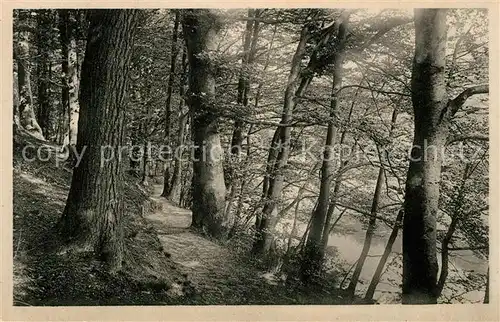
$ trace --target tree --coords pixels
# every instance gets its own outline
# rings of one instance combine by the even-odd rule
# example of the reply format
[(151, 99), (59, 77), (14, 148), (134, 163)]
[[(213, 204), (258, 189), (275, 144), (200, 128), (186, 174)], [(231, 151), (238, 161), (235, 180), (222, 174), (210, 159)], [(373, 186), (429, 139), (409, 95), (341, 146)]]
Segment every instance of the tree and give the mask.
[(258, 217), (256, 222), (257, 234), (253, 248), (253, 252), (257, 254), (266, 254), (270, 250), (273, 239), (273, 232), (277, 219), (276, 208), (281, 194), (285, 176), (284, 171), (287, 164), (290, 151), (290, 145), (291, 129), (288, 123), (292, 122), (293, 109), (295, 93), (300, 79), (300, 74), (301, 68), (300, 64), (305, 53), (307, 41), (309, 38), (309, 28), (306, 23), (302, 28), (300, 35), (300, 39), (293, 57), (284, 96), (283, 109), (280, 123), (282, 126), (277, 129), (272, 140), (269, 152), (266, 173), (269, 177), (266, 178), (263, 186), (263, 196), (265, 200), (262, 214)]
[(32, 135), (40, 139), (45, 140), (42, 130), (36, 118), (34, 107), (34, 103), (31, 85), (31, 78), (30, 49), (30, 31), (29, 26), (22, 26), (17, 33), (16, 41), (14, 43), (14, 60), (17, 65), (17, 74), (19, 90), (19, 119), (21, 127)]
[(168, 189), (167, 199), (174, 201), (179, 201), (179, 197), (181, 188), (181, 178), (183, 162), (182, 156), (187, 122), (188, 122), (188, 116), (189, 112), (184, 112), (183, 107), (186, 105), (183, 98), (184, 94), (184, 88), (187, 76), (187, 55), (185, 47), (184, 48), (182, 58), (182, 74), (179, 86), (179, 95), (181, 99), (179, 105), (178, 119), (177, 140), (174, 152), (174, 165), (171, 180), (168, 186), (169, 190)]
[(59, 12), (59, 26), (62, 58), (61, 62), (62, 72), (62, 95), (61, 99), (63, 108), (62, 112), (64, 125), (61, 127), (64, 131), (64, 142), (69, 145), (75, 145), (77, 137), (78, 111), (79, 111), (78, 100), (78, 75), (77, 71), (78, 67), (76, 33), (74, 12), (67, 9), (61, 9)]
[(188, 102), (192, 115), (192, 127), (194, 148), (192, 190), (193, 204), (192, 208), (193, 214), (193, 226), (204, 230), (210, 235), (222, 239), (227, 232), (227, 220), (224, 209), (226, 192), (223, 173), (222, 156), (222, 150), (219, 133), (219, 118), (213, 105), (215, 101), (216, 65), (213, 57), (216, 46), (217, 35), (221, 26), (217, 16), (209, 10), (194, 9), (185, 11), (183, 17), (183, 29), (186, 42), (189, 67), (189, 76), (188, 81), (189, 85)]
[(311, 227), (307, 239), (302, 267), (302, 279), (309, 280), (310, 276), (319, 272), (321, 267), (324, 255), (322, 242), (329, 205), (331, 183), (334, 172), (334, 150), (333, 152), (335, 138), (337, 130), (336, 122), (338, 101), (338, 92), (342, 85), (342, 74), (345, 51), (345, 44), (347, 35), (348, 21), (348, 16), (344, 15), (337, 23), (338, 32), (336, 36), (337, 41), (333, 57), (334, 64), (332, 94), (330, 106), (330, 111), (321, 172), (321, 176), (320, 191), (315, 209), (312, 215)]
[[(178, 53), (178, 48), (177, 44), (178, 36), (178, 32), (180, 21), (180, 13), (177, 11), (175, 11), (174, 27), (172, 32), (171, 51), (170, 71), (169, 76), (167, 87), (167, 96), (165, 106), (165, 121), (166, 125), (165, 130), (165, 138), (167, 143), (170, 142), (171, 122), (171, 105), (174, 82), (176, 74), (176, 65)], [(163, 197), (168, 197), (170, 189), (170, 162), (167, 161), (165, 166), (164, 179), (164, 186), (162, 194)]]
[(134, 36), (139, 17), (138, 10), (93, 10), (90, 16), (90, 26), (81, 77), (80, 115), (78, 127), (77, 150), (83, 156), (79, 165), (74, 169), (72, 181), (65, 209), (59, 223), (59, 229), (68, 242), (68, 247), (83, 251), (93, 251), (108, 263), (111, 272), (121, 269), (124, 249), (122, 225), (123, 207), (123, 195), (121, 158), (118, 154), (123, 143), (123, 136), (126, 94)]
[(446, 85), (446, 42), (447, 38), (446, 9), (415, 9), (415, 53), (413, 61), (411, 89), (414, 118), (414, 136), (406, 182), (403, 227), (403, 295), (402, 300), (404, 304), (423, 304), (436, 303), (438, 294), (437, 281), (438, 268), (436, 244), (437, 240), (436, 229), (436, 218), (440, 193), (440, 184), (442, 161), (442, 150), (446, 143), (451, 119), (464, 103), (471, 95), (488, 92), (488, 87), (484, 85), (469, 88), (452, 100), (448, 100)]
[[(381, 165), (378, 174), (373, 197), (370, 214), (371, 215), (366, 233), (362, 251), (354, 269), (348, 288), (349, 296), (354, 297), (355, 292), (358, 281), (360, 275), (367, 257), (370, 250), (372, 240), (376, 226), (376, 218), (381, 198), (383, 182), (385, 175), (384, 166)], [(390, 139), (394, 130), (397, 118), (398, 111), (397, 106), (392, 113), (391, 126), (389, 134), (389, 139)], [(379, 155), (382, 165), (382, 155)], [(385, 148), (379, 149), (381, 150), (387, 151)]]

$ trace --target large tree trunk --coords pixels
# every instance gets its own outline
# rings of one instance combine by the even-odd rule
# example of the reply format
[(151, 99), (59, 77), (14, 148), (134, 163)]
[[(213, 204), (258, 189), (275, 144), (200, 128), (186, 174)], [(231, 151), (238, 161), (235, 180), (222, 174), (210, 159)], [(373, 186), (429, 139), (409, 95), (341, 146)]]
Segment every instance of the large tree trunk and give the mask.
[(122, 226), (123, 204), (123, 177), (121, 161), (118, 154), (123, 143), (126, 94), (134, 35), (139, 15), (138, 10), (94, 10), (91, 14), (86, 52), (82, 68), (80, 105), (81, 109), (78, 127), (77, 149), (83, 156), (79, 165), (74, 170), (70, 191), (60, 224), (60, 230), (70, 243), (70, 247), (84, 251), (92, 251), (101, 256), (108, 264), (111, 271), (119, 270), (122, 265), (124, 244)]
[(415, 9), (415, 56), (413, 61), (412, 82), (412, 99), (415, 121), (414, 138), (406, 184), (403, 227), (403, 288), (402, 301), (406, 304), (419, 304), (436, 303), (438, 294), (437, 279), (438, 268), (436, 242), (436, 218), (440, 193), (439, 189), (442, 163), (442, 152), (446, 142), (450, 120), (470, 96), (489, 92), (488, 85), (479, 85), (468, 88), (452, 100), (448, 100), (446, 89), (446, 74), (445, 70), (447, 30), (445, 9)]
[(195, 9), (184, 11), (183, 26), (187, 47), (189, 66), (189, 97), (188, 101), (192, 114), (192, 128), (194, 145), (193, 176), (192, 186), (193, 190), (193, 226), (204, 229), (210, 236), (223, 239), (227, 232), (227, 221), (224, 210), (226, 192), (223, 171), (223, 159), (219, 133), (219, 120), (211, 105), (215, 99), (215, 77), (211, 60), (212, 53), (216, 48), (217, 34), (220, 28), (220, 23), (215, 15), (210, 10)]
[(320, 191), (317, 204), (312, 216), (311, 226), (305, 247), (304, 255), (301, 270), (301, 278), (306, 281), (316, 274), (320, 272), (323, 259), (323, 254), (322, 235), (325, 228), (325, 224), (329, 206), (331, 182), (334, 170), (333, 150), (335, 138), (337, 133), (336, 119), (338, 103), (338, 97), (337, 93), (342, 85), (342, 74), (344, 55), (344, 51), (347, 27), (347, 19), (344, 19), (339, 26), (337, 37), (336, 47), (334, 55), (334, 65), (332, 93), (330, 108), (330, 118), (328, 125), (321, 172), (321, 176)]
[[(174, 24), (172, 33), (171, 52), (170, 72), (167, 87), (167, 94), (165, 108), (165, 140), (167, 144), (171, 142), (170, 138), (171, 134), (171, 102), (174, 84), (174, 82), (176, 75), (176, 65), (178, 53), (178, 46), (177, 42), (178, 38), (178, 31), (180, 23), (180, 14), (178, 10), (176, 10)], [(170, 189), (169, 185), (170, 183), (170, 160), (165, 161), (164, 182), (164, 186), (162, 194), (163, 197), (168, 197)]]
[(42, 130), (37, 121), (34, 109), (33, 97), (32, 93), (30, 80), (31, 70), (29, 60), (29, 33), (26, 31), (20, 31), (18, 34), (18, 41), (14, 44), (15, 56), (17, 65), (19, 93), (19, 118), (21, 127), (34, 136), (42, 140), (45, 140)]
[[(274, 235), (273, 231), (277, 220), (277, 214), (276, 209), (281, 193), (284, 181), (284, 171), (287, 164), (290, 150), (290, 143), (291, 127), (287, 125), (292, 121), (295, 93), (300, 74), (301, 68), (300, 64), (305, 53), (309, 32), (308, 26), (303, 26), (298, 46), (292, 59), (291, 68), (288, 78), (287, 86), (285, 90), (283, 111), (282, 112), (281, 125), (275, 134), (269, 154), (268, 162), (272, 164), (271, 168), (268, 172), (270, 176), (265, 194), (264, 205), (257, 229), (253, 250), (254, 254), (265, 254), (270, 250)], [(272, 160), (270, 155), (277, 153), (276, 159)]]
[(446, 115), (447, 101), (445, 75), (447, 29), (446, 22), (446, 9), (415, 9), (415, 56), (413, 61), (412, 82), (412, 99), (415, 121), (414, 138), (406, 184), (403, 227), (403, 304), (422, 304), (437, 303), (437, 290), (436, 286), (438, 269), (436, 242), (436, 218), (440, 193), (439, 188), (440, 183), (442, 158), (441, 151), (446, 141), (448, 128)]

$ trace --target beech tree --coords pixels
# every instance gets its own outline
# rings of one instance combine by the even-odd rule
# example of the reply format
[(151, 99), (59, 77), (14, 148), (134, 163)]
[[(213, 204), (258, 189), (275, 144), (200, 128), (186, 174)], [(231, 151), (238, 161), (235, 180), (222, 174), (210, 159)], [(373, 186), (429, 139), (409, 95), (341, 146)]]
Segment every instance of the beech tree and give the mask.
[[(126, 94), (135, 29), (139, 19), (139, 10), (93, 10), (90, 16), (91, 20), (81, 77), (80, 106), (80, 112), (78, 128), (77, 149), (83, 156), (79, 165), (74, 168), (71, 186), (64, 212), (59, 223), (59, 229), (68, 242), (68, 247), (82, 251), (94, 251), (107, 262), (111, 271), (115, 271), (121, 269), (124, 249), (122, 225), (123, 207), (123, 195), (121, 159), (118, 154), (123, 143), (123, 134)], [(101, 156), (101, 151), (106, 151), (105, 156)]]
[(220, 29), (220, 23), (217, 16), (209, 10), (194, 9), (183, 12), (183, 27), (187, 48), (187, 54), (189, 65), (189, 76), (188, 81), (189, 85), (188, 102), (192, 115), (192, 127), (194, 147), (192, 190), (193, 202), (193, 226), (204, 230), (209, 234), (215, 237), (222, 238), (227, 232), (227, 219), (224, 212), (226, 190), (224, 181), (222, 148), (219, 133), (219, 119), (213, 105), (215, 101), (215, 65), (213, 60), (216, 48), (217, 33)]
[(440, 184), (442, 161), (442, 150), (446, 143), (451, 119), (470, 96), (488, 92), (488, 85), (480, 85), (468, 88), (454, 99), (448, 100), (446, 85), (446, 51), (447, 29), (446, 19), (447, 11), (443, 9), (415, 9), (415, 52), (412, 73), (412, 99), (415, 121), (413, 145), (406, 182), (403, 227), (403, 304), (423, 304), (436, 303), (438, 294), (437, 281), (438, 268), (437, 253), (436, 217), (440, 195)]

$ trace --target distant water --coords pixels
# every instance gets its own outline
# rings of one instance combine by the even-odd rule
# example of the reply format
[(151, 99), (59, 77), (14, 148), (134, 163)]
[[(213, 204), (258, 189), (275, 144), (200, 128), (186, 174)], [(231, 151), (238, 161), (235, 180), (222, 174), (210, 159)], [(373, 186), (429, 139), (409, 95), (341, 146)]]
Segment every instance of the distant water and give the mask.
[[(361, 252), (365, 235), (362, 224), (354, 218), (348, 218), (347, 214), (341, 220), (347, 222), (336, 227), (329, 238), (328, 246), (336, 249), (338, 256), (345, 262), (348, 270), (357, 260)], [(402, 270), (401, 255), (402, 249), (401, 230), (393, 246), (392, 252), (387, 262), (388, 263), (394, 262), (388, 269), (386, 264), (385, 271), (382, 276), (374, 296), (375, 299), (383, 303), (396, 303), (401, 291), (400, 287)], [(369, 256), (366, 260), (360, 278), (360, 282), (357, 288), (357, 293), (364, 295), (379, 262), (380, 258), (385, 248), (390, 232), (386, 226), (385, 229), (378, 229), (375, 234), (372, 240)], [(474, 270), (477, 273), (486, 274), (487, 270), (487, 261), (478, 257), (473, 251), (453, 251), (450, 262), (448, 280), (460, 277), (467, 280), (466, 272)], [(473, 291), (463, 295), (469, 302), (482, 302), (484, 295), (484, 288), (478, 291)], [(452, 285), (456, 290), (452, 291), (448, 284), (443, 291), (443, 297), (449, 297), (465, 291), (458, 285)], [(298, 236), (302, 235), (306, 227), (306, 223), (300, 222), (298, 226)], [(282, 222), (290, 228), (293, 221), (287, 219)], [(439, 254), (438, 255), (439, 266), (441, 264)], [(339, 231), (346, 231), (340, 235)], [(395, 256), (399, 257), (394, 261)]]

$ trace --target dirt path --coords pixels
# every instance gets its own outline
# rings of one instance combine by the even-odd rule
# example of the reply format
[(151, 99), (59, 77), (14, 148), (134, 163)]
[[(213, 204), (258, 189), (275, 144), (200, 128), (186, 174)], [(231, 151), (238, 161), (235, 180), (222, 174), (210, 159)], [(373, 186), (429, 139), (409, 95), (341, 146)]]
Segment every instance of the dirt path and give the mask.
[(180, 265), (181, 272), (187, 275), (193, 286), (205, 297), (214, 299), (224, 295), (239, 284), (247, 284), (249, 279), (259, 279), (255, 271), (248, 275), (250, 269), (238, 260), (230, 250), (199, 235), (189, 229), (191, 222), (191, 211), (177, 207), (160, 196), (162, 189), (162, 185), (155, 185), (152, 198), (162, 205), (161, 210), (145, 216), (155, 227), (165, 252), (170, 254), (172, 260)]

